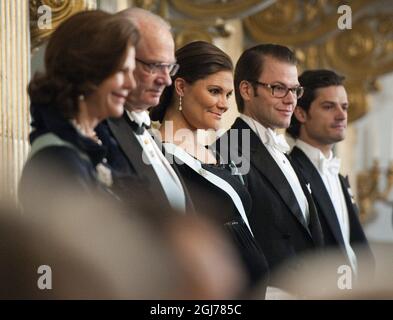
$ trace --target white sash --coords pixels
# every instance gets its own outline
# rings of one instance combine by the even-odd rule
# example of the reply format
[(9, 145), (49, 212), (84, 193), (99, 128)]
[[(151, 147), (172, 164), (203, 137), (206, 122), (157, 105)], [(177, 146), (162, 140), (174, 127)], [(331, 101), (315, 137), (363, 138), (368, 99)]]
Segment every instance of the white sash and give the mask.
[(236, 207), (240, 214), (244, 222), (248, 228), (251, 234), (253, 235), (241, 200), (238, 194), (228, 182), (221, 178), (202, 168), (201, 162), (194, 158), (180, 147), (177, 146), (172, 143), (163, 143), (166, 151), (170, 153), (174, 156), (179, 159), (200, 175), (213, 184), (221, 189), (228, 194), (231, 198)]

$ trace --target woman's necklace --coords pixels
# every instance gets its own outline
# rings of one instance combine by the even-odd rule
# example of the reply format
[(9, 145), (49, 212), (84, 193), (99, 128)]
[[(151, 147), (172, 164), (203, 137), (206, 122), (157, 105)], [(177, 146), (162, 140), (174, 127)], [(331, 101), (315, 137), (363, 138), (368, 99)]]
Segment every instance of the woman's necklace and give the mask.
[(93, 130), (89, 132), (82, 127), (75, 119), (72, 119), (71, 122), (78, 132), (79, 134), (83, 136), (91, 139), (95, 142), (100, 145), (102, 145), (102, 143), (100, 139), (98, 137), (95, 131)]

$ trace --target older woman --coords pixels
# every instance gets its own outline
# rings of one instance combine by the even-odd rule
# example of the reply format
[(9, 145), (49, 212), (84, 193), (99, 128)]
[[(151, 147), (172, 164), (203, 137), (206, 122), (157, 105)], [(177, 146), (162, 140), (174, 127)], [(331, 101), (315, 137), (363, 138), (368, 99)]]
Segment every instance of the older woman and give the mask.
[(111, 184), (111, 173), (105, 164), (105, 150), (95, 134), (94, 129), (99, 122), (109, 117), (120, 117), (123, 113), (123, 106), (127, 96), (135, 86), (133, 71), (135, 67), (135, 47), (140, 35), (129, 20), (97, 10), (78, 13), (71, 17), (58, 27), (51, 37), (45, 52), (45, 73), (36, 74), (30, 83), (28, 89), (31, 102), (32, 130), (30, 135), (31, 151), (21, 177), (19, 192), (20, 200), (24, 206), (39, 208), (62, 197), (68, 191), (78, 193), (100, 189)]
[(200, 40), (186, 45), (176, 51), (177, 62), (180, 66), (178, 73), (173, 77), (173, 84), (164, 91), (161, 102), (158, 106), (152, 109), (151, 118), (161, 122), (160, 132), (167, 152), (174, 156), (175, 161), (184, 163), (178, 167), (190, 193), (197, 212), (208, 215), (211, 219), (220, 225), (224, 226), (231, 236), (246, 267), (251, 286), (267, 274), (267, 265), (263, 254), (255, 241), (247, 219), (247, 213), (251, 207), (251, 200), (240, 178), (235, 174), (236, 168), (220, 162), (220, 158), (209, 149), (198, 142), (197, 133), (198, 129), (207, 129), (219, 130), (222, 114), (228, 110), (228, 100), (233, 91), (233, 65), (229, 56), (212, 44)]

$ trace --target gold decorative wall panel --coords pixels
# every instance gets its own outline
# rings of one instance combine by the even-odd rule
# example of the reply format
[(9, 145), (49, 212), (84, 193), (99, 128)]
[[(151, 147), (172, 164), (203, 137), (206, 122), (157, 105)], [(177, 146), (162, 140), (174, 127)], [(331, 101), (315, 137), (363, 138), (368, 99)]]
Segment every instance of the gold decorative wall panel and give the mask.
[[(280, 43), (298, 47), (323, 42), (324, 38), (339, 31), (337, 25), (338, 16), (337, 9), (340, 5), (348, 3), (348, 1), (332, 0), (278, 0), (277, 2), (265, 10), (244, 19), (244, 24), (247, 30), (255, 41), (260, 42), (265, 42)], [(378, 0), (356, 0), (358, 1), (351, 1), (352, 16), (365, 10)]]
[[(228, 37), (234, 32), (228, 26), (228, 19), (237, 18), (243, 21), (246, 42), (238, 45), (247, 47), (257, 43), (277, 43), (287, 45), (294, 49), (300, 61), (300, 69), (321, 68), (330, 68), (346, 76), (346, 85), (351, 105), (349, 116), (350, 122), (358, 119), (368, 112), (368, 94), (378, 88), (378, 77), (393, 70), (393, 2), (388, 0), (277, 0), (273, 1), (231, 0), (135, 0), (136, 5), (155, 12), (167, 19), (174, 28), (176, 46), (179, 47), (191, 41), (202, 40), (213, 42), (218, 37)], [(338, 10), (343, 5), (350, 9), (351, 29), (339, 29), (338, 20), (345, 12)]]
[[(267, 9), (254, 15), (244, 19), (244, 25), (253, 42), (272, 42), (291, 46), (296, 52), (301, 64), (301, 69), (320, 68), (328, 68), (333, 69), (346, 76), (346, 86), (348, 90), (351, 107), (348, 120), (353, 121), (364, 115), (368, 111), (367, 94), (378, 88), (377, 83), (377, 77), (393, 71), (393, 10), (392, 2), (390, 10), (379, 1), (375, 0), (342, 1), (338, 0), (329, 1), (323, 0), (296, 0), (280, 0)], [(338, 8), (342, 5), (351, 5), (352, 28), (341, 30), (338, 26)]]
[[(32, 50), (42, 44), (57, 27), (62, 22), (74, 14), (80, 11), (92, 9), (96, 8), (96, 0), (30, 0), (30, 18), (31, 36)], [(39, 28), (38, 23), (40, 17), (42, 14), (38, 9), (42, 6), (48, 6), (51, 10), (51, 28)]]
[(393, 15), (377, 14), (379, 15), (367, 15), (356, 21), (351, 31), (347, 30), (340, 33), (335, 37), (328, 40), (324, 46), (324, 51), (329, 64), (354, 78), (375, 77), (393, 70)]
[(204, 19), (209, 18), (215, 18), (219, 17), (225, 19), (232, 19), (238, 17), (246, 16), (266, 8), (277, 0), (202, 0), (170, 0), (170, 2), (176, 10), (193, 18), (200, 18)]
[(200, 40), (211, 42), (216, 38), (225, 37), (229, 37), (233, 32), (227, 22), (228, 19), (241, 19), (264, 9), (277, 1), (275, 0), (179, 0), (135, 0), (135, 5), (158, 14), (169, 21), (173, 27), (175, 37), (176, 47), (180, 47), (191, 41)]

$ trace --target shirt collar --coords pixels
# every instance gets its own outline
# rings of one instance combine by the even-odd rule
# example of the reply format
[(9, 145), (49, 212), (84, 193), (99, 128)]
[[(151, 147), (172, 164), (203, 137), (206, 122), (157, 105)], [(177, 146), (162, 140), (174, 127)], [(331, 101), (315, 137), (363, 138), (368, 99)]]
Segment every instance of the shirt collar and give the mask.
[(250, 117), (244, 114), (240, 114), (240, 116), (239, 117), (246, 122), (249, 126), (260, 138), (264, 144), (267, 142), (266, 135), (267, 134), (265, 134), (268, 129), (266, 128), (261, 124), (257, 121)]
[(331, 150), (328, 158), (326, 158), (324, 154), (317, 148), (303, 141), (304, 140), (297, 139), (295, 143), (295, 145), (305, 153), (317, 169), (318, 167), (319, 169), (319, 164), (321, 160), (325, 159), (330, 161), (333, 157), (333, 153)]
[(251, 128), (259, 137), (263, 144), (268, 145), (278, 150), (283, 153), (287, 153), (290, 149), (290, 148), (283, 134), (278, 134), (270, 128), (266, 128), (261, 124), (257, 121), (248, 116), (241, 114), (240, 116)]
[(129, 119), (137, 124), (141, 127), (143, 124), (147, 127), (150, 127), (151, 121), (149, 115), (147, 111), (138, 111), (140, 112), (134, 111), (130, 111), (126, 110), (127, 116), (128, 114)]

